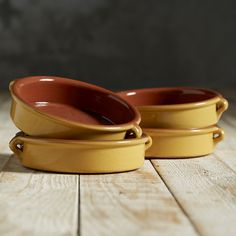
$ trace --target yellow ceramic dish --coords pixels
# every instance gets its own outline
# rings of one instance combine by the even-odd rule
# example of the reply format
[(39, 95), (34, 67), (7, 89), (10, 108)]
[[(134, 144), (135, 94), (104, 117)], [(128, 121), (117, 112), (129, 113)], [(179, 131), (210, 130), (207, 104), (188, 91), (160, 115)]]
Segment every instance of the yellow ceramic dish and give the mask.
[(221, 141), (224, 137), (224, 133), (222, 129), (217, 126), (211, 126), (213, 127), (202, 128), (204, 129), (182, 130), (156, 129), (144, 129), (144, 132), (151, 136), (153, 141), (153, 145), (151, 147), (146, 153), (146, 157), (170, 158), (176, 158), (181, 157), (181, 158), (201, 156), (209, 154), (213, 152), (216, 144)]
[(147, 149), (151, 146), (152, 142), (151, 138), (145, 134), (140, 138), (135, 138), (116, 141), (101, 141), (73, 140), (51, 139), (44, 139), (27, 136), (25, 136), (22, 132), (13, 138), (10, 142), (10, 148), (18, 157), (23, 165), (34, 169), (58, 172), (83, 173), (100, 173), (119, 172), (133, 170), (141, 167), (144, 161), (145, 151)]
[(226, 99), (222, 97), (222, 95), (215, 91), (207, 89), (193, 88), (184, 87), (180, 88), (156, 88), (132, 90), (117, 93), (130, 103), (136, 106), (141, 114), (141, 121), (140, 126), (143, 128), (156, 128), (179, 129), (187, 129), (208, 127), (217, 123), (223, 113), (228, 107), (228, 103)]
[(11, 82), (9, 87), (12, 97), (11, 117), (16, 126), (25, 133), (31, 136), (47, 138), (78, 139), (95, 140), (120, 140), (124, 138), (127, 133), (135, 133), (136, 137), (141, 137), (142, 131), (138, 125), (141, 119), (140, 115), (136, 108), (131, 105), (114, 93), (110, 91), (94, 85), (75, 80), (64, 78), (48, 76), (35, 76), (19, 79)]

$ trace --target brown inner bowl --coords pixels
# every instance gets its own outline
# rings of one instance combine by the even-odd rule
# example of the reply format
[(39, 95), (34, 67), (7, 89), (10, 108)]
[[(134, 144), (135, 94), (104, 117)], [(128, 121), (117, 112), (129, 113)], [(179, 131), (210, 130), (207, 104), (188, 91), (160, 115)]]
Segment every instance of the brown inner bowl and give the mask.
[(121, 92), (119, 94), (129, 102), (136, 106), (141, 106), (162, 105), (170, 105), (183, 104), (200, 102), (217, 97), (219, 95), (215, 92), (210, 90), (190, 88), (157, 88), (155, 89), (147, 89), (133, 90)]
[(14, 94), (29, 106), (44, 113), (65, 119), (71, 121), (94, 125), (119, 125), (135, 121), (139, 121), (137, 115), (132, 107), (113, 93), (104, 89), (82, 82), (69, 79), (54, 77), (28, 77), (20, 80), (16, 80), (12, 88)]

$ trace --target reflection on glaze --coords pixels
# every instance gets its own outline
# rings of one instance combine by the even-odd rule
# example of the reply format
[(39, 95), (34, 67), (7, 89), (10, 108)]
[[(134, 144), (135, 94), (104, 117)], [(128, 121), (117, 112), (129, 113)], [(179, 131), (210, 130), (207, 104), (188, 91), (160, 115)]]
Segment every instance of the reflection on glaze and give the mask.
[(125, 95), (129, 96), (136, 95), (136, 92), (129, 92)]
[(43, 78), (38, 81), (54, 81), (54, 79), (50, 78)]
[(33, 106), (34, 105), (36, 107), (48, 106), (48, 102), (34, 102)]

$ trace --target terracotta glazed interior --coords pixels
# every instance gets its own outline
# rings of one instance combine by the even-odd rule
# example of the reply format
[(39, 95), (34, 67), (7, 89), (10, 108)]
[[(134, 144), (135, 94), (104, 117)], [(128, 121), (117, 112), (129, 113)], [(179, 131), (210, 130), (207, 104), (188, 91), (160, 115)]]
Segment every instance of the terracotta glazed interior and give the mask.
[(101, 89), (96, 89), (92, 86), (88, 86), (77, 81), (72, 80), (51, 78), (31, 78), (18, 80), (13, 87), (14, 92), (19, 98), (32, 107), (48, 114), (72, 121), (81, 122), (88, 124), (102, 125), (121, 124), (127, 123), (136, 119), (136, 115), (133, 109), (119, 97)]
[(211, 91), (200, 89), (187, 89), (175, 88), (171, 89), (147, 89), (137, 90), (125, 92), (122, 92), (119, 94), (129, 102), (136, 106), (159, 105), (166, 105), (183, 104), (197, 102), (201, 102), (205, 100), (213, 98), (217, 96), (217, 94)]

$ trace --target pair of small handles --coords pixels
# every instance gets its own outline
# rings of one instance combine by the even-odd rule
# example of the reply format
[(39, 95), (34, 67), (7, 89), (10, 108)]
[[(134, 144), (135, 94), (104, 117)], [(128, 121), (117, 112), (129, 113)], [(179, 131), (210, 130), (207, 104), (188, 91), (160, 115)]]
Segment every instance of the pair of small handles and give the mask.
[[(24, 141), (22, 139), (23, 132), (18, 132), (15, 137), (10, 141), (9, 146), (12, 151), (21, 159), (21, 155), (22, 155), (24, 147)], [(134, 125), (134, 126), (131, 130), (131, 131), (135, 136), (136, 138), (140, 138), (142, 135), (142, 130), (139, 125)], [(148, 138), (145, 144), (145, 150), (146, 150), (151, 147), (152, 143), (152, 141), (151, 137), (147, 135), (147, 139)]]
[[(136, 124), (128, 131), (127, 132), (126, 137), (139, 138), (141, 138), (143, 133), (142, 134), (142, 130), (141, 127), (137, 124)], [(145, 144), (145, 150), (146, 150), (151, 147), (152, 143), (152, 138), (148, 135), (147, 134), (148, 139), (146, 143)]]
[[(24, 142), (21, 139), (18, 134), (17, 136), (12, 139), (9, 144), (11, 150), (20, 157), (23, 151)], [(218, 117), (219, 118), (220, 118), (224, 111), (227, 110), (228, 106), (228, 103), (226, 99), (222, 98), (221, 99), (216, 105), (216, 110)], [(220, 128), (218, 127), (216, 131), (213, 132), (213, 138), (215, 143), (217, 143), (223, 140), (224, 138), (224, 131)], [(142, 135), (142, 130), (139, 125), (135, 124), (131, 129), (131, 133), (133, 133), (134, 134), (136, 138), (140, 138)], [(152, 144), (152, 140), (150, 136), (148, 136), (148, 139), (146, 143), (145, 144), (145, 150), (147, 150)]]

